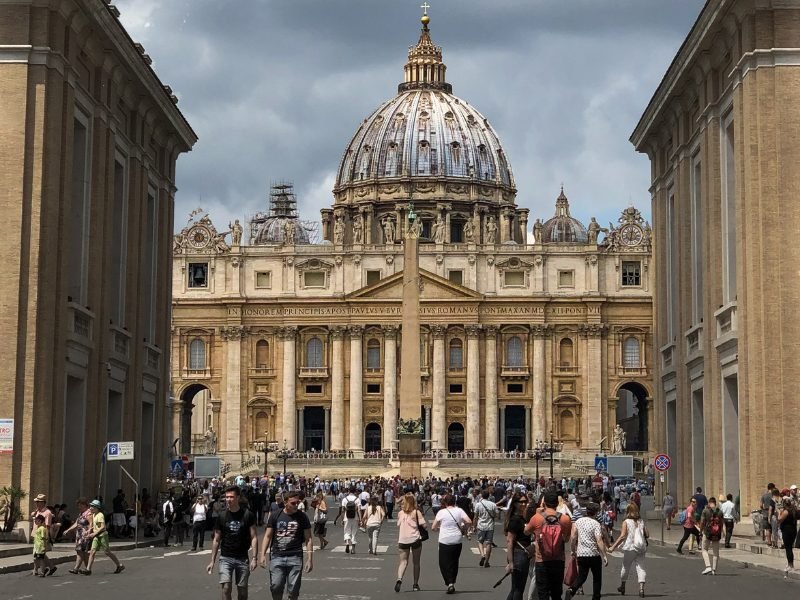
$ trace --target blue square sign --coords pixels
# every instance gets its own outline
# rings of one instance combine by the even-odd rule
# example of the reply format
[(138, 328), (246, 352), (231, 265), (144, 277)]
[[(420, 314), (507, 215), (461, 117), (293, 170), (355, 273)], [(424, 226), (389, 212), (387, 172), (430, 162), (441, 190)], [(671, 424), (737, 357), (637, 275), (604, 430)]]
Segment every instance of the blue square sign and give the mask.
[(594, 461), (594, 465), (596, 472), (602, 472), (607, 471), (607, 458), (605, 457), (596, 456)]
[(115, 443), (109, 443), (108, 446), (108, 456), (118, 456), (119, 454), (119, 445)]

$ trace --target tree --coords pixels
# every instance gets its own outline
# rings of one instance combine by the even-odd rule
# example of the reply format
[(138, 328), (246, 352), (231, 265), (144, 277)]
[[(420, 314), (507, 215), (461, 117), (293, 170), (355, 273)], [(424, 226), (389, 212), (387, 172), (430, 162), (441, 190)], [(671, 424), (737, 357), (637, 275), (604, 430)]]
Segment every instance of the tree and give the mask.
[(12, 532), (16, 524), (21, 516), (20, 501), (26, 497), (27, 493), (19, 487), (13, 486), (5, 486), (0, 489), (0, 515), (4, 522), (3, 532)]

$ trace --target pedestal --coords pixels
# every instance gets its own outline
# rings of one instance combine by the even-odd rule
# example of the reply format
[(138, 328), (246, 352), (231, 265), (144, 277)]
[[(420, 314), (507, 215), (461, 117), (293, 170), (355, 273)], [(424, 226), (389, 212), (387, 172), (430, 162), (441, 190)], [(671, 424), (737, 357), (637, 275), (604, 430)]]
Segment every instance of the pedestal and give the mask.
[(422, 474), (421, 462), (422, 454), (422, 434), (401, 433), (398, 437), (400, 471), (400, 475), (402, 479), (417, 478), (421, 478)]

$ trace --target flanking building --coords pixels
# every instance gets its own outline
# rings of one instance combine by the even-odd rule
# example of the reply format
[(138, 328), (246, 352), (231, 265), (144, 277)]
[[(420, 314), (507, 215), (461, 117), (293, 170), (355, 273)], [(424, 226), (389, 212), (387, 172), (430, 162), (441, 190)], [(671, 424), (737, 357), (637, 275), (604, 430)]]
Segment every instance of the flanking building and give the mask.
[(360, 124), (341, 158), (331, 208), (322, 211), (321, 242), (298, 217), (292, 186), (275, 185), (267, 212), (218, 230), (208, 215), (190, 222), (175, 238), (173, 269), (172, 357), (173, 425), (184, 452), (217, 451), (234, 465), (261, 440), (300, 450), (345, 451), (354, 455), (396, 448), (400, 355), (404, 225), (412, 207), (421, 225), (420, 268), (422, 341), (419, 348), (426, 446), (435, 450), (528, 450), (551, 435), (572, 452), (590, 453), (607, 448), (617, 422), (627, 431), (627, 449), (648, 456), (653, 428), (651, 229), (633, 206), (622, 211), (617, 224), (604, 229), (593, 219), (588, 226), (572, 216), (567, 195), (555, 193), (555, 213), (529, 223), (529, 211), (517, 205), (515, 179), (499, 136), (478, 109), (452, 94), (440, 48), (432, 43), (426, 15), (418, 44), (410, 48), (399, 90)]
[(667, 71), (631, 137), (632, 144), (651, 158), (654, 235), (655, 315), (656, 446), (674, 458), (668, 481), (680, 500), (698, 485), (712, 494), (741, 493), (743, 512), (757, 508), (767, 482), (790, 485), (800, 480), (795, 441), (800, 414), (800, 404), (795, 387), (800, 371), (800, 285), (796, 277), (800, 264), (800, 247), (794, 240), (800, 228), (800, 71), (800, 5), (796, 2), (772, 0), (709, 0)]
[(1, 300), (0, 305), (0, 419), (5, 427), (0, 462), (0, 485), (18, 485), (32, 497), (45, 492), (49, 502), (73, 503), (77, 496), (102, 494), (109, 501), (119, 486), (134, 491), (115, 463), (108, 463), (99, 487), (102, 451), (107, 441), (134, 441), (134, 460), (123, 464), (142, 487), (157, 488), (167, 468), (166, 407), (169, 395), (169, 357), (172, 241), (176, 159), (194, 145), (197, 137), (177, 107), (177, 98), (156, 76), (142, 47), (131, 40), (119, 21), (117, 8), (101, 0), (17, 0), (0, 2), (0, 192), (3, 214), (0, 231), (5, 242), (0, 253)]

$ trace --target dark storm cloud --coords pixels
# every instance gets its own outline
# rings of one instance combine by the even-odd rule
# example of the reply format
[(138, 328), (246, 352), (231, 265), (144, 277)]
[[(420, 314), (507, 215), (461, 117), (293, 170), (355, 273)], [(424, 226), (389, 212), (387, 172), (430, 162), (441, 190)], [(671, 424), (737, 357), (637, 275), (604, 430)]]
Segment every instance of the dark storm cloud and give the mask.
[[(134, 39), (144, 44), (160, 77), (180, 95), (180, 106), (201, 139), (192, 152), (179, 159), (176, 226), (182, 226), (189, 211), (201, 204), (220, 226), (264, 209), (269, 181), (283, 179), (295, 182), (304, 218), (319, 219), (319, 209), (330, 205), (333, 180), (342, 152), (360, 121), (396, 92), (408, 48), (419, 36), (420, 0), (117, 0), (124, 24)], [(631, 202), (649, 215), (649, 168), (647, 159), (635, 153), (627, 139), (675, 53), (702, 8), (702, 0), (496, 0), (490, 2), (432, 0), (432, 36), (443, 51), (454, 93), (482, 111), (498, 132), (516, 175), (519, 204), (531, 209), (531, 218), (550, 216), (562, 181), (571, 201), (573, 214), (585, 221), (594, 213), (602, 223), (614, 219)]]

